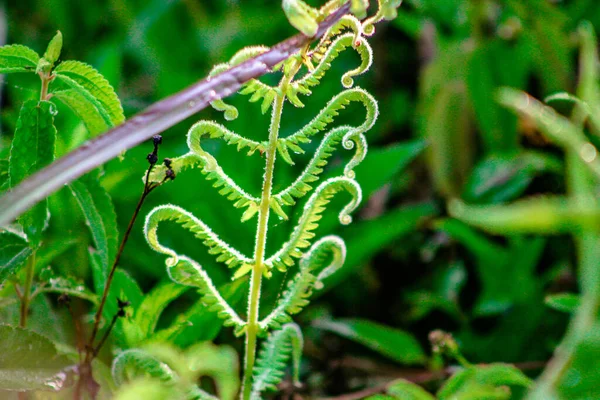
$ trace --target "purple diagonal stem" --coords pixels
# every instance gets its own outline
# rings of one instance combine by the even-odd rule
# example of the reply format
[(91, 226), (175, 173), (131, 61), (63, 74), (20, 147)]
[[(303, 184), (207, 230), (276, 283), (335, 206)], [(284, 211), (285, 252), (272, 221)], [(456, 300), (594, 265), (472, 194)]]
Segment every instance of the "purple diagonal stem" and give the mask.
[(292, 37), (274, 46), (268, 51), (209, 79), (204, 79), (185, 89), (152, 105), (142, 112), (137, 114), (120, 125), (89, 141), (28, 178), (20, 184), (0, 197), (0, 227), (5, 226), (38, 202), (87, 172), (118, 156), (122, 152), (135, 146), (205, 108), (214, 100), (227, 97), (235, 92), (246, 82), (270, 72), (274, 66), (300, 50), (311, 41), (322, 36), (330, 27), (349, 11), (348, 2), (321, 23), (315, 38), (309, 38), (301, 34)]

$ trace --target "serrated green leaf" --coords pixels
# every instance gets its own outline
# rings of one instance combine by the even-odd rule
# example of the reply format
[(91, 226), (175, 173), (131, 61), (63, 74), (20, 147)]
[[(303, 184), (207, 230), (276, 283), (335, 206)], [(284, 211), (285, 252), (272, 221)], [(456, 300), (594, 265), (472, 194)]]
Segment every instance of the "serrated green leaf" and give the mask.
[(110, 122), (112, 126), (116, 126), (124, 121), (124, 116), (122, 106), (114, 89), (110, 84), (99, 72), (89, 65), (78, 61), (65, 61), (57, 66), (54, 70), (57, 78), (81, 93), (81, 94), (89, 98), (88, 94), (99, 101), (110, 118)]
[(94, 171), (69, 184), (69, 186), (83, 213), (90, 231), (94, 243), (100, 257), (102, 267), (104, 271), (108, 271), (114, 260), (118, 244), (118, 234), (115, 210), (110, 197), (99, 181), (99, 171)]
[(8, 45), (0, 47), (0, 73), (30, 72), (34, 73), (40, 58), (38, 54), (33, 50), (25, 46), (14, 44), (16, 45)]
[[(20, 112), (14, 137), (11, 145), (9, 171), (9, 187), (14, 187), (28, 176), (51, 163), (54, 159), (56, 132), (54, 125), (54, 105), (46, 101), (38, 101), (30, 100), (23, 104)], [(20, 216), (19, 220), (30, 242), (34, 245), (39, 244), (42, 232), (46, 227), (49, 215), (48, 216), (47, 200), (45, 199)]]
[(0, 324), (0, 387), (4, 390), (43, 390), (56, 391), (61, 389), (65, 383), (67, 376), (63, 370), (74, 363), (66, 357), (58, 353), (54, 344), (43, 336), (25, 329)]
[(320, 321), (314, 326), (332, 332), (366, 346), (375, 351), (391, 359), (403, 364), (423, 364), (426, 360), (426, 356), (418, 341), (410, 334), (404, 331), (379, 324), (371, 321), (356, 319), (343, 319), (332, 321)]
[(32, 253), (32, 249), (28, 245), (25, 239), (13, 233), (6, 231), (0, 231), (0, 283), (4, 282), (8, 277), (15, 274), (25, 263), (28, 258)]
[(175, 299), (190, 288), (170, 282), (167, 282), (162, 284), (158, 285), (145, 295), (139, 307), (135, 308), (133, 317), (122, 322), (124, 331), (129, 347), (135, 347), (141, 342), (148, 339), (153, 335), (162, 311)]
[(107, 130), (111, 126), (109, 117), (103, 110), (102, 106), (98, 101), (93, 102), (92, 99), (83, 95), (78, 91), (74, 89), (70, 89), (66, 90), (56, 91), (52, 92), (53, 98), (58, 100), (70, 108), (82, 121), (90, 133), (92, 137)]
[(560, 293), (547, 296), (544, 301), (546, 305), (555, 310), (567, 313), (574, 313), (579, 306), (581, 302), (580, 296), (576, 294), (568, 293)]

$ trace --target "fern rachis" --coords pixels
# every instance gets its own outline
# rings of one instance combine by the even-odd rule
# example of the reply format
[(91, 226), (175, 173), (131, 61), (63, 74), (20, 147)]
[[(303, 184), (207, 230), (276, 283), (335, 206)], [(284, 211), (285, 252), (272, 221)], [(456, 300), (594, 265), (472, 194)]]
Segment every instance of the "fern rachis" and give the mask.
[[(341, 224), (351, 223), (350, 213), (358, 207), (362, 197), (360, 187), (354, 179), (353, 168), (364, 159), (367, 149), (365, 134), (373, 125), (378, 115), (377, 103), (369, 93), (359, 88), (351, 89), (354, 77), (366, 71), (371, 64), (372, 50), (363, 36), (365, 25), (353, 17), (346, 17), (330, 29), (313, 49), (309, 47), (277, 66), (284, 76), (275, 88), (257, 80), (250, 80), (239, 93), (250, 95), (250, 102), (262, 101), (261, 109), (264, 114), (271, 107), (271, 116), (268, 139), (262, 142), (253, 141), (231, 131), (216, 122), (201, 121), (193, 126), (188, 133), (188, 145), (190, 152), (171, 161), (170, 168), (176, 173), (188, 168), (199, 167), (208, 180), (214, 180), (220, 194), (233, 201), (235, 207), (245, 208), (241, 221), (257, 220), (254, 252), (251, 257), (244, 255), (224, 242), (204, 223), (183, 209), (170, 205), (158, 207), (148, 215), (145, 230), (147, 240), (153, 249), (167, 256), (167, 265), (171, 278), (183, 284), (197, 286), (206, 301), (230, 325), (234, 327), (237, 335), (246, 335), (244, 376), (241, 396), (244, 400), (258, 397), (261, 391), (275, 386), (283, 375), (266, 367), (268, 360), (259, 361), (255, 371), (257, 338), (283, 326), (284, 332), (270, 335), (260, 356), (270, 358), (276, 366), (286, 361), (292, 349), (297, 364), (301, 346), (301, 337), (299, 328), (284, 324), (291, 321), (291, 316), (306, 306), (313, 291), (322, 288), (322, 279), (341, 267), (347, 251), (343, 242), (338, 236), (327, 236), (313, 243), (316, 229), (330, 199), (341, 190), (349, 193), (352, 198), (339, 215)], [(198, 237), (218, 261), (236, 269), (233, 280), (250, 272), (250, 287), (247, 306), (247, 317), (244, 321), (225, 301), (201, 266), (190, 258), (164, 246), (158, 241), (158, 226), (165, 220), (175, 221)], [(359, 67), (342, 75), (342, 83), (346, 90), (334, 97), (312, 121), (294, 134), (284, 138), (279, 136), (285, 101), (296, 107), (303, 107), (299, 97), (311, 94), (310, 88), (319, 84), (335, 58), (345, 49), (355, 49), (362, 59)], [(262, 154), (265, 164), (261, 193), (256, 196), (248, 193), (223, 171), (214, 157), (201, 147), (202, 135), (237, 146), (238, 151), (244, 150), (250, 156)], [(324, 132), (324, 139), (306, 168), (290, 186), (277, 193), (273, 193), (273, 179), (277, 155), (290, 164), (294, 163), (291, 154), (303, 152), (302, 145), (310, 142), (319, 132)], [(313, 190), (313, 185), (317, 187), (304, 206), (303, 211), (288, 241), (270, 257), (266, 253), (271, 210), (283, 219), (289, 218), (283, 208), (290, 206)], [(286, 272), (299, 259), (299, 270), (289, 282), (278, 303), (269, 315), (259, 321), (260, 298), (262, 278), (269, 279), (275, 271)], [(344, 168), (344, 175), (317, 183), (332, 154), (340, 144), (343, 149), (355, 152)], [(353, 101), (365, 106), (366, 114), (364, 122), (357, 126), (330, 127), (340, 112)], [(251, 47), (240, 51), (227, 63), (216, 66), (210, 74), (216, 74), (268, 49), (264, 47)], [(302, 18), (322, 18), (338, 1), (334, 0), (315, 12), (303, 3), (298, 26), (302, 26)], [(236, 119), (238, 110), (221, 100), (215, 100), (212, 107), (224, 112), (227, 120)], [(163, 180), (167, 169), (157, 167), (151, 178), (156, 181)], [(381, 18), (380, 13), (368, 20), (369, 26)], [(291, 341), (292, 348), (282, 342)], [(380, 8), (388, 3), (382, 0)]]

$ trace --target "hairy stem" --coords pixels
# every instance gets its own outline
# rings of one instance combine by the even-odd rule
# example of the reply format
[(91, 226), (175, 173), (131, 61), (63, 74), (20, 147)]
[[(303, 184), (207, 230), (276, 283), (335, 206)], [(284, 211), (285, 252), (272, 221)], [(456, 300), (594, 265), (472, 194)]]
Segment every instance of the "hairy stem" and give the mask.
[(31, 298), (31, 289), (34, 275), (35, 265), (35, 258), (36, 254), (35, 250), (29, 258), (26, 268), (26, 275), (23, 293), (22, 295), (20, 311), (20, 327), (25, 328), (27, 324), (27, 320), (29, 311), (29, 306)]
[(270, 200), (272, 192), (272, 183), (279, 131), (286, 90), (295, 73), (283, 77), (275, 102), (270, 127), (269, 139), (266, 154), (266, 164), (258, 218), (258, 224), (254, 256), (254, 266), (252, 272), (249, 295), (245, 355), (245, 364), (242, 391), (242, 400), (250, 399), (252, 384), (252, 374), (255, 360), (257, 336), (259, 329), (258, 319), (259, 315), (260, 289), (264, 266), (264, 259), (266, 245), (268, 222), (270, 211)]

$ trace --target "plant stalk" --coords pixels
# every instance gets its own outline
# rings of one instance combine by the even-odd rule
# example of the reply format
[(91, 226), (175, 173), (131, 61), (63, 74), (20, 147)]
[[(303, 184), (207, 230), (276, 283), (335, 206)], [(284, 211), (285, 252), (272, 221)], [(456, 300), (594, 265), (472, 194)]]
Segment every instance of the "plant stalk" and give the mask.
[(20, 327), (25, 328), (27, 325), (27, 321), (29, 310), (29, 306), (31, 298), (31, 290), (35, 269), (35, 262), (36, 254), (35, 249), (32, 254), (29, 258), (26, 268), (26, 275), (24, 288), (23, 292), (23, 296), (21, 300), (20, 315)]
[(252, 271), (248, 305), (248, 319), (246, 329), (245, 364), (241, 399), (250, 400), (252, 385), (252, 374), (254, 366), (256, 353), (257, 336), (259, 329), (258, 323), (261, 283), (264, 267), (264, 259), (270, 210), (270, 202), (279, 131), (286, 90), (295, 73), (283, 77), (279, 90), (274, 102), (266, 158), (265, 172), (258, 217), (258, 224), (254, 256), (255, 263)]
[(7, 225), (38, 202), (89, 171), (116, 157), (124, 151), (135, 146), (203, 109), (215, 100), (224, 98), (234, 93), (245, 83), (271, 71), (273, 67), (299, 51), (306, 45), (319, 38), (334, 24), (349, 11), (350, 5), (347, 1), (320, 24), (317, 34), (312, 38), (299, 34), (272, 47), (268, 51), (242, 63), (212, 78), (203, 80), (179, 92), (156, 103), (145, 110), (129, 119), (124, 123), (89, 141), (83, 145), (27, 178), (14, 188), (0, 196), (0, 226)]

